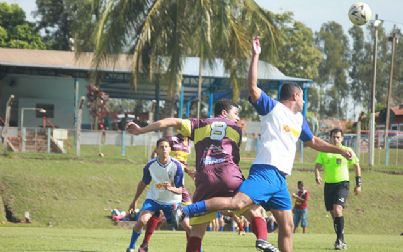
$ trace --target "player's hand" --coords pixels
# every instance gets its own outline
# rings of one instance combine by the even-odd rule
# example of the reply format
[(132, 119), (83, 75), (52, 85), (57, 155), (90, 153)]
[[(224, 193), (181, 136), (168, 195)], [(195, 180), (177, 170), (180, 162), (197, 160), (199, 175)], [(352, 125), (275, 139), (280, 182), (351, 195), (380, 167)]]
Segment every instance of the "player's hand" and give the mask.
[(353, 156), (353, 153), (349, 150), (343, 150), (343, 153), (342, 154), (346, 159), (351, 160)]
[(296, 194), (294, 193), (292, 193), (292, 197), (297, 198), (298, 198)]
[(260, 55), (261, 51), (260, 41), (258, 36), (255, 36), (252, 41), (253, 56), (254, 55)]
[(132, 213), (135, 212), (136, 206), (136, 202), (134, 201), (129, 205), (129, 208), (128, 211), (130, 215)]
[(354, 190), (355, 195), (359, 195), (357, 194), (361, 193), (361, 186), (356, 186), (354, 189)]
[(322, 178), (319, 176), (315, 178), (316, 183), (319, 185), (321, 185), (322, 181)]
[(185, 172), (194, 180), (195, 180), (196, 171), (194, 170), (190, 170), (192, 169), (185, 168)]
[(126, 131), (127, 129), (128, 133), (132, 134), (137, 135), (141, 134), (141, 127), (135, 123), (133, 122), (128, 122), (126, 126)]
[(166, 190), (170, 190), (172, 186), (171, 185), (169, 182), (163, 182), (165, 183), (161, 183), (161, 187)]

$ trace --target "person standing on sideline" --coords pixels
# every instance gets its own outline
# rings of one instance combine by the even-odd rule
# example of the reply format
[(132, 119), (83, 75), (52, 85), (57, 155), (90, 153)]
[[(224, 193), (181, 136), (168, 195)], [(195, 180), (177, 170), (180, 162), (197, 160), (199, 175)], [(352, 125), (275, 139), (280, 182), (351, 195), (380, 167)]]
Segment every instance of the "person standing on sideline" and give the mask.
[[(257, 152), (256, 157), (250, 169), (249, 177), (244, 181), (236, 194), (232, 197), (217, 197), (194, 203), (188, 206), (174, 210), (175, 222), (179, 223), (183, 218), (226, 209), (231, 210), (239, 210), (254, 204), (259, 204), (272, 212), (279, 225), (278, 240), (279, 249), (283, 252), (292, 252), (293, 217), (291, 212), (292, 204), (286, 181), (286, 176), (291, 174), (296, 151), (296, 144), (298, 140), (304, 141), (305, 145), (319, 151), (338, 153), (347, 158), (351, 158), (351, 152), (328, 143), (314, 136), (301, 112), (303, 108), (303, 92), (299, 85), (292, 83), (284, 83), (280, 89), (279, 95), (280, 101), (272, 99), (257, 86), (257, 73), (258, 61), (261, 50), (259, 38), (255, 37), (252, 44), (252, 57), (248, 75), (249, 99), (261, 117), (262, 148)], [(258, 246), (259, 239), (255, 247), (262, 251), (273, 251)]]
[[(134, 226), (129, 246), (126, 251), (129, 252), (134, 252), (135, 245), (143, 227), (153, 215), (161, 210), (163, 211), (168, 223), (172, 222), (172, 216), (171, 212), (173, 207), (177, 207), (181, 202), (183, 187), (183, 168), (181, 163), (169, 155), (171, 150), (169, 143), (167, 139), (162, 138), (157, 141), (157, 157), (149, 161), (143, 169), (143, 177), (138, 184), (134, 198), (129, 207), (129, 213), (135, 210), (139, 198), (147, 185), (151, 185), (141, 209), (138, 220)], [(186, 227), (184, 224), (184, 228), (186, 231)]]
[(326, 210), (330, 212), (333, 219), (333, 224), (337, 237), (334, 246), (336, 250), (346, 249), (347, 245), (344, 239), (344, 224), (343, 209), (345, 206), (349, 192), (349, 166), (353, 166), (355, 169), (355, 186), (354, 190), (355, 194), (361, 193), (361, 170), (358, 159), (352, 150), (348, 147), (342, 145), (343, 137), (343, 131), (339, 128), (335, 128), (330, 131), (330, 143), (353, 153), (353, 158), (349, 160), (339, 154), (321, 153), (317, 156), (315, 163), (315, 178), (318, 185), (322, 184), (322, 178), (319, 170), (324, 169), (324, 198)]
[(307, 203), (309, 196), (309, 191), (305, 190), (303, 181), (298, 181), (297, 185), (298, 189), (297, 193), (293, 193), (292, 195), (295, 200), (295, 204), (293, 210), (294, 218), (293, 216), (294, 226), (294, 230), (293, 232), (295, 233), (298, 226), (301, 221), (301, 226), (304, 234), (305, 232), (306, 234), (306, 228), (308, 224), (307, 215)]
[[(237, 123), (240, 119), (238, 114), (239, 110), (238, 106), (231, 101), (227, 100), (220, 100), (215, 103), (213, 118), (197, 119), (166, 118), (155, 122), (145, 127), (140, 127), (132, 121), (127, 126), (129, 133), (137, 135), (169, 127), (173, 127), (180, 131), (183, 136), (188, 137), (193, 141), (195, 147), (196, 157), (196, 168), (195, 181), (196, 189), (193, 195), (193, 201), (198, 201), (207, 199), (213, 197), (230, 197), (235, 194), (244, 179), (239, 166), (240, 156), (240, 145), (242, 138), (242, 131)], [(193, 218), (190, 223), (192, 226), (186, 249), (187, 252), (199, 252), (205, 232), (210, 221), (215, 218), (216, 211), (212, 211), (205, 215)], [(267, 243), (267, 228), (264, 218), (254, 209), (259, 207), (255, 205), (250, 208), (244, 210), (252, 221), (252, 229), (258, 240), (266, 246), (272, 245)]]

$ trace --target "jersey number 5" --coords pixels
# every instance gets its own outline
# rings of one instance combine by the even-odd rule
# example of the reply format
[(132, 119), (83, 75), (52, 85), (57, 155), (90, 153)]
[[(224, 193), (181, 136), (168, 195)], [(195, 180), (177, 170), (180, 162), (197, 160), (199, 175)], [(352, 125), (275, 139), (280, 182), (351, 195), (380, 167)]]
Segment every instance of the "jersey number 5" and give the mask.
[(211, 125), (211, 129), (210, 138), (213, 140), (221, 140), (225, 137), (227, 125), (225, 122), (213, 122)]

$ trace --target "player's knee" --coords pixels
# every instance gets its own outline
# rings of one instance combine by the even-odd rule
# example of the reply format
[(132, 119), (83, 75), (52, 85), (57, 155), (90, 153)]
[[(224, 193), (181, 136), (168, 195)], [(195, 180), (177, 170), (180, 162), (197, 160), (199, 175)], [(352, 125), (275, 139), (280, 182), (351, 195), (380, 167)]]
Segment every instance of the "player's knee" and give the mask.
[(147, 216), (143, 216), (141, 217), (140, 217), (138, 221), (144, 226), (146, 225), (149, 219), (150, 218), (145, 217)]

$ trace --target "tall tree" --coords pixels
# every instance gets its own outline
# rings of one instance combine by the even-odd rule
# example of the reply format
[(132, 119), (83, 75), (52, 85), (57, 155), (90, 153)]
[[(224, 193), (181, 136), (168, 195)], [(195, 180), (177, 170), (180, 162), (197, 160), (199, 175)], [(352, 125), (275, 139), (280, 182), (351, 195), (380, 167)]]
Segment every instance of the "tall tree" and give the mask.
[(289, 76), (293, 76), (303, 78), (313, 79), (318, 77), (318, 67), (322, 59), (320, 50), (315, 45), (312, 30), (300, 22), (294, 20), (292, 12), (287, 12), (280, 14), (275, 14), (273, 18), (280, 32), (280, 42), (278, 46), (278, 58), (276, 65), (280, 70)]
[(319, 66), (319, 75), (317, 82), (321, 85), (321, 89), (325, 90), (325, 95), (321, 97), (321, 106), (320, 115), (343, 118), (345, 114), (346, 100), (348, 93), (347, 75), (348, 67), (348, 58), (349, 48), (348, 39), (343, 30), (341, 25), (333, 21), (331, 21), (322, 25), (320, 30), (316, 35), (316, 42), (323, 55), (323, 60)]
[[(273, 19), (280, 32), (280, 41), (278, 44), (278, 57), (275, 64), (282, 72), (289, 76), (311, 79), (315, 79), (318, 78), (318, 67), (322, 59), (320, 50), (316, 47), (313, 35), (312, 30), (300, 22), (294, 20), (292, 12), (286, 12), (281, 14), (272, 14), (274, 15)], [(308, 97), (308, 110), (318, 112), (318, 91), (315, 86), (309, 89)]]
[[(395, 58), (394, 75), (392, 91), (392, 106), (395, 105), (403, 104), (403, 43), (397, 43), (396, 47)], [(399, 29), (398, 34), (398, 38), (401, 39), (403, 38), (403, 34)]]
[[(71, 39), (83, 38), (87, 35), (86, 39), (79, 40), (80, 44), (81, 50), (86, 51), (92, 50), (94, 46), (91, 39), (88, 39), (88, 35), (93, 32), (98, 13), (96, 12), (97, 8), (92, 8), (92, 0), (63, 0), (59, 1), (47, 0), (36, 0), (37, 8), (33, 15), (38, 19), (37, 25), (40, 30), (44, 31), (45, 35), (44, 39), (50, 48), (56, 50), (72, 50), (76, 41), (72, 41)], [(88, 11), (92, 9), (93, 11)]]
[(364, 32), (361, 26), (354, 26), (349, 29), (349, 34), (352, 39), (353, 45), (351, 53), (349, 74), (351, 81), (349, 84), (352, 99), (355, 101), (354, 106), (360, 105), (365, 108), (369, 108), (368, 97), (370, 97), (371, 88), (371, 77), (372, 67), (371, 54), (366, 51), (369, 47), (365, 47), (365, 43)]
[[(208, 0), (186, 1), (170, 1), (166, 0), (141, 2), (132, 0), (119, 1), (103, 0), (94, 0), (95, 5), (100, 7), (101, 13), (94, 38), (96, 47), (95, 52), (95, 64), (98, 68), (110, 55), (125, 52), (129, 48), (133, 61), (132, 69), (135, 87), (141, 71), (148, 73), (148, 79), (152, 82), (152, 76), (159, 72), (159, 68), (163, 67), (165, 71), (164, 81), (168, 84), (171, 90), (177, 90), (184, 58), (191, 54), (204, 57), (208, 62), (213, 57), (222, 56), (227, 69), (234, 69), (242, 61), (246, 59), (250, 52), (250, 39), (252, 35), (251, 31), (265, 30), (269, 40), (276, 42), (274, 26), (263, 10), (253, 0), (234, 0), (218, 1)], [(255, 24), (249, 30), (241, 25), (243, 20)], [(175, 101), (174, 96), (176, 92), (172, 92), (170, 102)], [(219, 51), (222, 50), (220, 55), (210, 53)], [(229, 72), (235, 74), (236, 70)], [(261, 23), (265, 26), (258, 27)]]
[(39, 34), (35, 29), (33, 24), (27, 21), (26, 20), (25, 12), (16, 4), (9, 4), (2, 2), (4, 3), (0, 3), (0, 46), (3, 47), (15, 48), (38, 49), (45, 49), (46, 47)]

